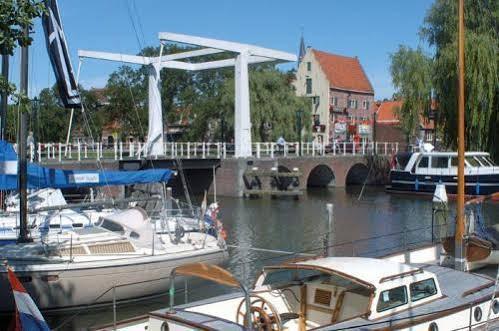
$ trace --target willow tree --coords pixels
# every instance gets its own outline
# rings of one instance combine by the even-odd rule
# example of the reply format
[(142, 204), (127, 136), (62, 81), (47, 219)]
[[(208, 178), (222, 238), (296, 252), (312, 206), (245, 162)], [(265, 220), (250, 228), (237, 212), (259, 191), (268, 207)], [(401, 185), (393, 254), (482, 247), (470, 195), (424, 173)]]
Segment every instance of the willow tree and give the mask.
[[(297, 97), (293, 86), (289, 74), (280, 71), (270, 65), (263, 65), (252, 68), (249, 74), (249, 78), (252, 140), (257, 141), (275, 141), (278, 137), (283, 136), (286, 141), (298, 141), (297, 122), (298, 111), (302, 110), (301, 116), (302, 126), (306, 134), (307, 128), (311, 128), (310, 100), (302, 97)], [(234, 120), (234, 78), (232, 77), (226, 80), (222, 88), (219, 99), (214, 105), (215, 109), (219, 109), (219, 119), (223, 118), (226, 125), (226, 130), (233, 132)], [(195, 121), (199, 124), (206, 123), (202, 121)]]
[(418, 133), (421, 116), (428, 116), (429, 104), (432, 82), (431, 83), (432, 62), (431, 58), (424, 54), (421, 48), (415, 49), (406, 46), (400, 45), (397, 51), (390, 55), (391, 59), (390, 71), (392, 77), (392, 81), (397, 93), (402, 100), (402, 106), (395, 110), (400, 120), (400, 124), (405, 134), (408, 141)]
[[(495, 158), (499, 160), (499, 69), (499, 0), (465, 0), (465, 82), (466, 150), (489, 150)], [(457, 21), (457, 0), (437, 0), (427, 13), (421, 32), (422, 38), (427, 41), (429, 45), (435, 49), (433, 79), (434, 86), (439, 97), (439, 107), (444, 131), (443, 140), (449, 146), (454, 148), (457, 144)]]

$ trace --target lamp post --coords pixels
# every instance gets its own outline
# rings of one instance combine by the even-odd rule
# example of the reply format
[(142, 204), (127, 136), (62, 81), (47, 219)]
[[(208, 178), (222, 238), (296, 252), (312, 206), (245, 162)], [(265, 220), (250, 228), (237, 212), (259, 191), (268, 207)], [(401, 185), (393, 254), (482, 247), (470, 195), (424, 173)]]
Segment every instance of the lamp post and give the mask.
[(302, 119), (303, 111), (304, 110), (300, 109), (296, 111), (296, 123), (297, 131), (299, 139), (298, 147), (299, 151), (299, 155), (301, 156), (301, 151), (302, 133)]

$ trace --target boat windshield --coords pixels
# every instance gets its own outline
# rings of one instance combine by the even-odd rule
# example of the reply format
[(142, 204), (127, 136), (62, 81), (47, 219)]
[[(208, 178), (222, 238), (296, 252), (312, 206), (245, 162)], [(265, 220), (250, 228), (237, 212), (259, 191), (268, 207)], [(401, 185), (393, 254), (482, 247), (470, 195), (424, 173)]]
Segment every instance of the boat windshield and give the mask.
[(465, 159), (468, 164), (473, 167), (480, 167), (481, 165), (479, 161), (477, 160), (472, 156), (466, 156)]
[(316, 281), (325, 284), (333, 285), (348, 288), (357, 286), (357, 284), (345, 278), (318, 270), (305, 269), (289, 268), (291, 269), (283, 268), (277, 269), (269, 269), (265, 270), (265, 277), (262, 283), (262, 285), (278, 286), (287, 285), (295, 283), (306, 283)]

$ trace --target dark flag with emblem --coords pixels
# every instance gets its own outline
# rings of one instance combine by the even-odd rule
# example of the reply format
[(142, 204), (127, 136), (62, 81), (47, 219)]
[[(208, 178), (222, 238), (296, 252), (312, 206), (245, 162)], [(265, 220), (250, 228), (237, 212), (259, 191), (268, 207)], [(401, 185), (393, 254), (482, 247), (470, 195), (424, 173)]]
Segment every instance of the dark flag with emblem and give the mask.
[(81, 101), (73, 71), (70, 59), (67, 45), (58, 8), (57, 0), (44, 0), (47, 12), (42, 19), (45, 34), (47, 49), (56, 78), (61, 98), (63, 103), (66, 108), (81, 108)]

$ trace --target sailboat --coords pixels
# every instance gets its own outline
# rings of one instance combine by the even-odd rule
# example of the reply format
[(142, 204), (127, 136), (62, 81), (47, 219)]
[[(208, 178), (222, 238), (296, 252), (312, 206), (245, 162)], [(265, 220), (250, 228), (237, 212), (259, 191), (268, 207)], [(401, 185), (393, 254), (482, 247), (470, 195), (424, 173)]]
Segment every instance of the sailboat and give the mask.
[[(73, 227), (67, 230), (40, 236), (39, 240), (33, 240), (28, 221), (28, 189), (77, 187), (86, 187), (100, 185), (123, 185), (131, 183), (167, 182), (173, 172), (168, 169), (153, 169), (141, 171), (67, 170), (45, 168), (39, 165), (27, 162), (26, 141), (27, 134), (26, 113), (20, 112), (18, 135), (18, 149), (16, 154), (11, 144), (0, 140), (1, 163), (0, 190), (19, 190), (19, 225), (17, 242), (0, 247), (0, 256), (18, 276), (40, 309), (63, 309), (136, 299), (164, 293), (171, 269), (184, 264), (203, 261), (218, 264), (226, 258), (227, 252), (222, 236), (216, 237), (205, 232), (194, 232), (181, 236), (174, 236), (171, 231), (161, 234), (157, 233), (154, 222), (144, 209), (136, 207), (119, 210), (100, 216), (96, 226)], [(44, 19), (48, 49), (57, 78), (63, 103), (74, 107), (80, 102), (70, 64), (56, 1), (47, 1), (49, 14)], [(8, 268), (0, 265), (0, 312), (12, 312), (15, 307), (8, 285)], [(21, 91), (26, 94), (28, 66), (27, 48), (23, 48), (21, 66)], [(44, 210), (60, 210), (60, 206), (48, 206)]]

